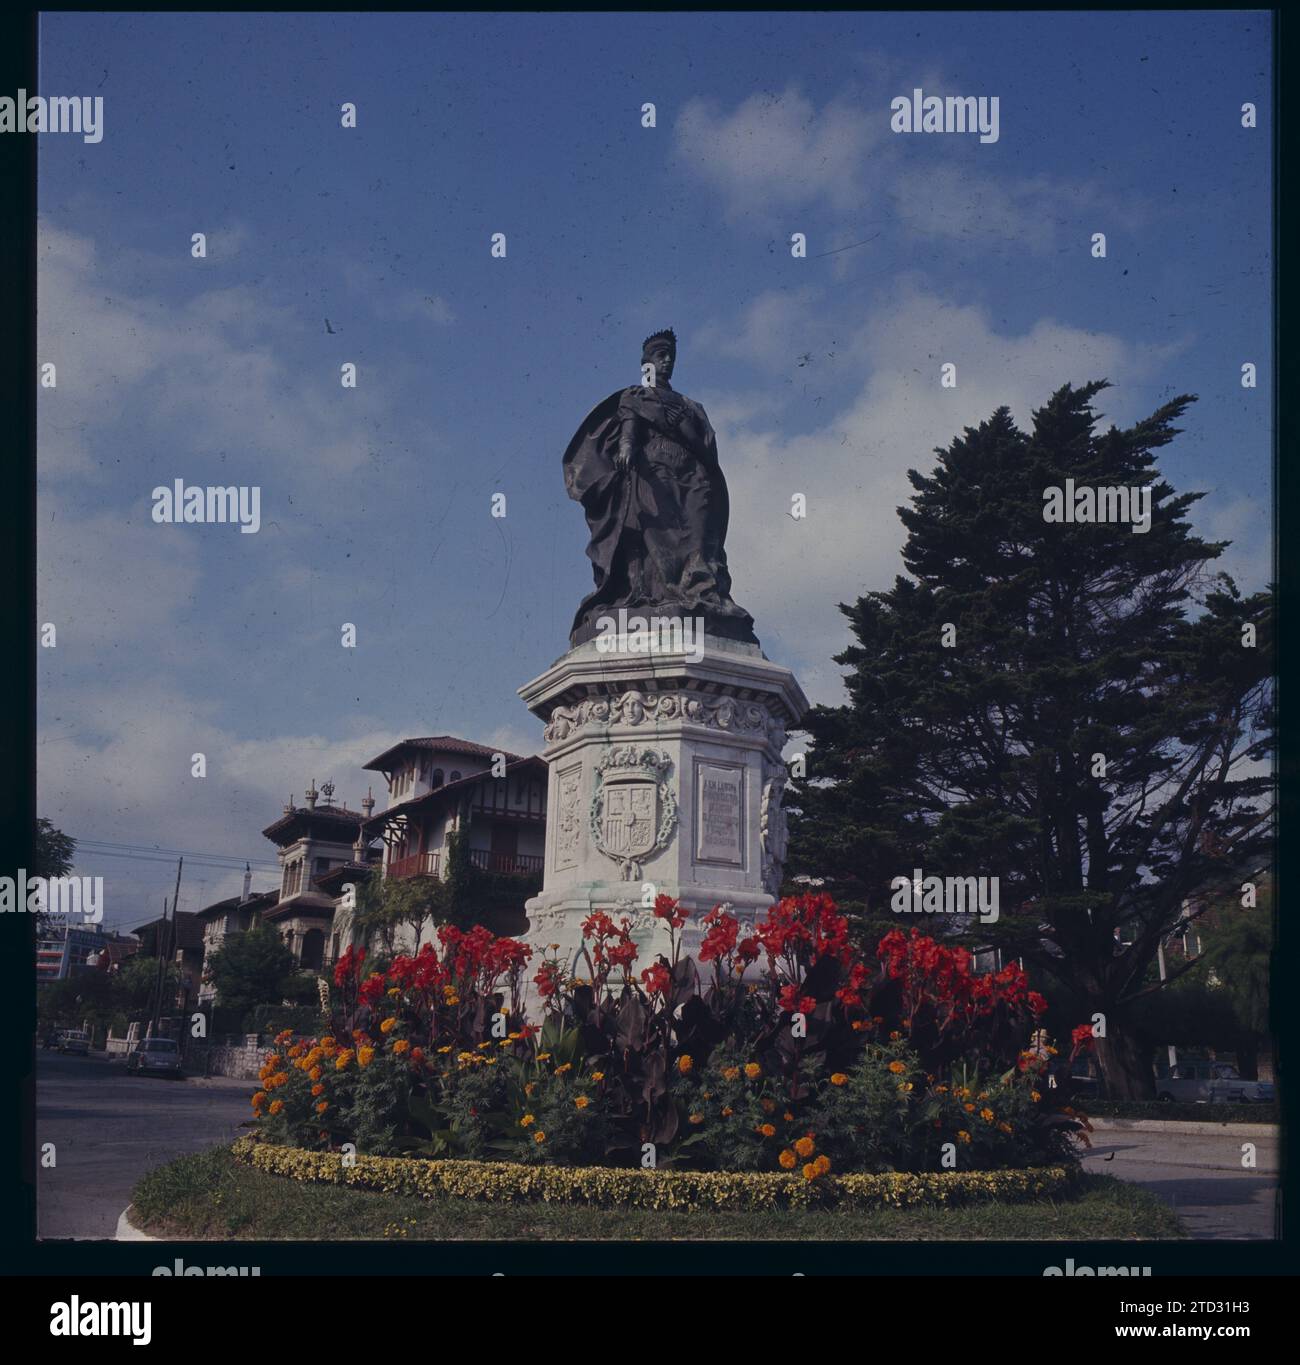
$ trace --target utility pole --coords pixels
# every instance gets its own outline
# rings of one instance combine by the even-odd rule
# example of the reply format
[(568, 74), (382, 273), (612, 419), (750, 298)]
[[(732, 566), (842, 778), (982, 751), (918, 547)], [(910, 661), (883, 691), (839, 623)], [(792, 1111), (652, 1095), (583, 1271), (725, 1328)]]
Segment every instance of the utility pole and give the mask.
[[(163, 918), (155, 945), (159, 960), (153, 1017), (148, 1036), (156, 1036), (160, 1027), (165, 974), (170, 945), (168, 930), (167, 909), (165, 900)], [(172, 903), (172, 926), (175, 922), (183, 864), (183, 856), (178, 861), (177, 875)]]

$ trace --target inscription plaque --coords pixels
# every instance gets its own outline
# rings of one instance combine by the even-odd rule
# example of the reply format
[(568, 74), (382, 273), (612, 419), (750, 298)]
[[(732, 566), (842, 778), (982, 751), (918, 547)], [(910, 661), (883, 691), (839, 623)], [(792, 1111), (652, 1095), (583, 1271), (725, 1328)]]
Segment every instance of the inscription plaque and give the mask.
[(696, 851), (698, 860), (739, 866), (743, 865), (743, 769), (702, 763), (697, 766), (697, 828)]

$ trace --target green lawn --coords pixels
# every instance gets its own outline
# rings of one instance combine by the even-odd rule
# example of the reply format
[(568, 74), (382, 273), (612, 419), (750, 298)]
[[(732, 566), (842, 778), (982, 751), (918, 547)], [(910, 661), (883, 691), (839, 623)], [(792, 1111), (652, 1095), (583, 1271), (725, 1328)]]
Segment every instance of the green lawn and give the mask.
[(134, 1221), (150, 1234), (169, 1239), (493, 1241), (533, 1240), (743, 1240), (922, 1241), (947, 1240), (1119, 1240), (1172, 1239), (1185, 1236), (1175, 1215), (1152, 1194), (1108, 1176), (1085, 1176), (1079, 1196), (1068, 1200), (877, 1211), (789, 1210), (755, 1212), (658, 1211), (527, 1204), (496, 1204), (445, 1197), (418, 1199), (301, 1182), (267, 1174), (235, 1162), (225, 1147), (171, 1161), (143, 1178), (133, 1194)]

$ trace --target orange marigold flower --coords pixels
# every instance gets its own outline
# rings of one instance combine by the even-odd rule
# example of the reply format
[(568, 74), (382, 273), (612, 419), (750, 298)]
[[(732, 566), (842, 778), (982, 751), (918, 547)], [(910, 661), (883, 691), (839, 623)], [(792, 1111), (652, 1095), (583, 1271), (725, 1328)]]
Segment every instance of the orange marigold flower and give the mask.
[(693, 1058), (689, 1055), (684, 1053), (678, 1060), (677, 1064), (679, 1072), (684, 1075), (690, 1073), (693, 1068)]
[(787, 1110), (783, 1114), (784, 1121), (789, 1122), (794, 1121), (794, 1116), (792, 1112)]
[(366, 1045), (361, 1047), (357, 1051), (357, 1057), (358, 1065), (363, 1068), (369, 1065), (375, 1054), (375, 1050), (373, 1046)]
[(901, 1061), (895, 1060), (888, 1064), (888, 1070), (894, 1074), (901, 1074), (907, 1069)]
[(797, 1159), (795, 1153), (789, 1149), (785, 1149), (779, 1154), (778, 1161), (781, 1167), (786, 1170), (793, 1169), (797, 1163)]
[(730, 1106), (725, 1106), (721, 1112), (723, 1117), (729, 1117), (733, 1115), (734, 1111)]
[(803, 1166), (802, 1174), (805, 1181), (811, 1182), (815, 1179), (819, 1173), (815, 1164), (808, 1163)]
[(270, 1113), (274, 1115), (280, 1113), (284, 1107), (284, 1102), (278, 1099), (271, 1102), (270, 1107)]
[(268, 1097), (265, 1091), (259, 1090), (252, 1095), (251, 1100), (252, 1105), (255, 1109), (260, 1107), (266, 1103)]
[(546, 1138), (545, 1133), (539, 1130), (533, 1136), (534, 1142), (540, 1145), (545, 1142)]
[(322, 1100), (315, 1107), (316, 1112), (319, 1114), (324, 1114), (329, 1107), (328, 1101)]
[(336, 1071), (341, 1071), (345, 1070), (352, 1060), (354, 1055), (352, 1049), (345, 1049), (339, 1053), (335, 1063)]
[(769, 1123), (765, 1123), (754, 1130), (767, 1138), (775, 1136), (776, 1131), (774, 1126)]
[(590, 1103), (589, 1097), (583, 1096), (578, 1096), (574, 1102), (577, 1109), (582, 1110), (588, 1107)]
[(818, 1156), (813, 1164), (818, 1175), (823, 1175), (829, 1172), (831, 1165), (829, 1157), (824, 1154)]
[(815, 1141), (812, 1135), (808, 1134), (798, 1139), (794, 1144), (794, 1148), (798, 1155), (805, 1158), (811, 1156), (815, 1150)]
[(520, 1125), (524, 1127), (528, 1127), (532, 1125), (536, 1122), (534, 1114), (529, 1113), (524, 1115), (520, 1121)]
[(1012, 1125), (1004, 1121), (1000, 1121), (997, 1125), (1000, 1130), (1006, 1134), (1010, 1135), (1013, 1131)]
[(980, 1116), (984, 1121), (989, 1122), (993, 1121), (994, 1117), (994, 1112), (990, 1109), (985, 1107), (980, 1110)]
[(754, 1062), (749, 1062), (744, 1067), (744, 1072), (746, 1077), (752, 1080), (762, 1076), (762, 1069), (760, 1065)]
[(601, 1082), (604, 1078), (604, 1073), (600, 1071), (595, 1071), (591, 1073), (591, 1079), (596, 1082)]
[(1042, 1097), (1040, 1092), (1035, 1090), (1030, 1093), (1031, 1101), (1035, 1103), (1040, 1102)]
[(729, 1081), (738, 1079), (740, 1072), (738, 1067), (733, 1066), (724, 1068), (723, 1073), (724, 1078)]
[(969, 1113), (975, 1111), (975, 1104), (968, 1102), (963, 1105), (964, 1111)]
[(555, 1075), (562, 1075), (572, 1070), (572, 1063), (565, 1063), (555, 1068)]
[(968, 1144), (972, 1141), (971, 1134), (965, 1130), (958, 1130), (957, 1136), (961, 1142)]
[(318, 1065), (314, 1065), (307, 1073), (312, 1082), (319, 1081), (323, 1073), (322, 1068)]
[(831, 1084), (837, 1087), (842, 1087), (847, 1083), (848, 1077), (845, 1073), (837, 1072), (831, 1075), (829, 1079)]
[(700, 1113), (694, 1113), (689, 1116), (688, 1122), (694, 1125), (698, 1125), (704, 1122), (704, 1115)]
[(404, 1039), (399, 1039), (394, 1041), (392, 1049), (395, 1055), (402, 1055), (409, 1050), (410, 1045), (408, 1041)]
[(385, 1034), (391, 1032), (397, 1025), (397, 1019), (394, 1017), (390, 1017), (383, 1020), (380, 1025), (380, 1031)]
[(312, 1096), (317, 1097), (324, 1093), (324, 1084), (318, 1083), (311, 1087), (310, 1092)]

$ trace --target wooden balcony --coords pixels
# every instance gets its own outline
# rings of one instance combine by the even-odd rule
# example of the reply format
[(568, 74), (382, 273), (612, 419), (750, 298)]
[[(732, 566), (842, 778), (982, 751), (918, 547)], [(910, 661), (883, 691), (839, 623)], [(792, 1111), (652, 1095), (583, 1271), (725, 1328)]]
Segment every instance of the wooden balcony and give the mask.
[[(516, 854), (471, 849), (468, 855), (472, 866), (482, 871), (517, 876), (540, 876), (544, 868), (544, 856)], [(388, 865), (387, 877), (398, 879), (420, 876), (440, 877), (440, 851), (430, 851), (397, 859)]]
[(436, 850), (408, 856), (389, 863), (386, 874), (388, 878), (401, 879), (416, 876), (430, 876), (435, 878), (439, 876), (440, 853)]
[(538, 855), (512, 854), (470, 849), (469, 860), (474, 867), (487, 872), (523, 876), (541, 875), (544, 868), (544, 856)]

